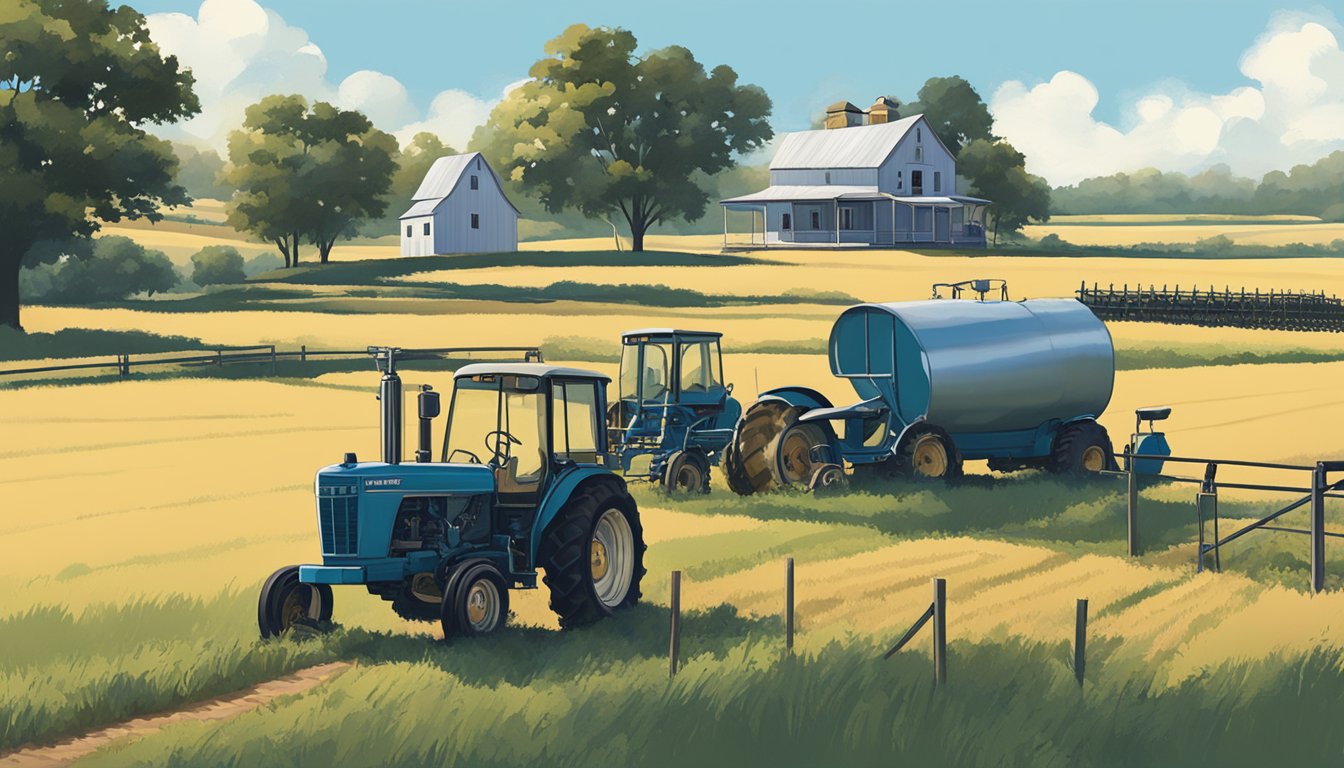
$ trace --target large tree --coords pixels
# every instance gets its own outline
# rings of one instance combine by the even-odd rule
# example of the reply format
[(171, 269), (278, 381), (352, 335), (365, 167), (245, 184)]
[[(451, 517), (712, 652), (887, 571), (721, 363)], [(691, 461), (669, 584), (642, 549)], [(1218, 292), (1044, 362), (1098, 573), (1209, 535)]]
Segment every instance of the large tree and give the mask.
[(150, 37), (144, 16), (125, 5), (111, 10), (105, 0), (5, 0), (0, 11), (0, 324), (20, 328), (19, 272), (25, 261), (37, 264), (41, 257), (28, 255), (35, 243), (93, 234), (101, 223), (140, 218), (158, 221), (160, 206), (188, 203), (186, 192), (174, 182), (177, 161), (169, 143), (146, 134), (144, 125), (179, 120), (200, 111), (191, 75), (180, 68), (176, 57), (164, 57)]
[(247, 108), (243, 126), (229, 135), (229, 162), (223, 176), (236, 191), (227, 208), (229, 224), (275, 243), (289, 267), (299, 263), (300, 245), (304, 237), (317, 248), (321, 263), (326, 263), (337, 239), (352, 236), (361, 220), (383, 216), (396, 163), (397, 146), (393, 136), (375, 128), (365, 115), (320, 101), (311, 105), (300, 95), (274, 95)]
[(697, 220), (704, 215), (709, 196), (695, 179), (733, 167), (736, 155), (758, 149), (774, 135), (768, 121), (772, 104), (762, 88), (738, 84), (737, 74), (726, 65), (707, 70), (686, 48), (675, 46), (636, 56), (637, 40), (628, 30), (573, 25), (546, 45), (546, 56), (530, 68), (531, 80), (509, 92), (471, 142), (503, 175), (537, 197), (552, 214), (571, 207), (592, 218), (622, 217), (628, 225), (634, 250), (641, 250), (649, 227), (673, 219)]
[(976, 140), (992, 141), (993, 118), (977, 91), (963, 78), (957, 76), (929, 78), (918, 92), (917, 100), (900, 108), (900, 112), (905, 115), (924, 114), (937, 135), (955, 156), (959, 154), (962, 147)]
[(995, 201), (989, 212), (993, 219), (994, 242), (1000, 232), (1015, 233), (1030, 220), (1048, 221), (1050, 213), (1050, 187), (1042, 178), (1029, 174), (1025, 169), (1025, 157), (1007, 142), (978, 139), (963, 147), (958, 159), (958, 172), (971, 181), (970, 194)]

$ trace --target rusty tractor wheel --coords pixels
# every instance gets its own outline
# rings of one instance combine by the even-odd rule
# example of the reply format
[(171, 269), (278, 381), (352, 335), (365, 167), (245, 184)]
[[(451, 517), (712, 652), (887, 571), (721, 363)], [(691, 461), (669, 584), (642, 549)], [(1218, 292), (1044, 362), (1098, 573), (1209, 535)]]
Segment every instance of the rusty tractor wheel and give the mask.
[(676, 451), (667, 459), (662, 479), (663, 488), (667, 493), (675, 495), (700, 494), (709, 493), (709, 465), (707, 460), (701, 453)]
[(817, 449), (827, 444), (826, 434), (819, 425), (807, 423), (794, 423), (780, 433), (771, 443), (768, 452), (775, 457), (772, 468), (775, 482), (781, 486), (809, 484), (816, 469), (826, 463), (824, 458)]
[(720, 464), (726, 485), (735, 493), (742, 496), (749, 496), (756, 490), (746, 475), (735, 449), (736, 436), (723, 448)]
[(901, 468), (907, 477), (919, 480), (936, 479), (951, 480), (962, 476), (962, 462), (961, 457), (950, 437), (942, 429), (922, 424), (905, 435), (897, 451)]
[(842, 468), (836, 464), (827, 463), (818, 465), (814, 470), (809, 481), (809, 489), (815, 494), (820, 495), (842, 491), (848, 486), (847, 478)]
[(737, 481), (730, 479), (730, 487), (741, 495), (740, 487), (749, 487), (751, 492), (763, 492), (772, 490), (779, 486), (774, 467), (775, 457), (772, 447), (777, 437), (796, 422), (799, 414), (797, 409), (779, 400), (753, 403), (740, 422), (734, 436), (731, 458), (737, 471)]

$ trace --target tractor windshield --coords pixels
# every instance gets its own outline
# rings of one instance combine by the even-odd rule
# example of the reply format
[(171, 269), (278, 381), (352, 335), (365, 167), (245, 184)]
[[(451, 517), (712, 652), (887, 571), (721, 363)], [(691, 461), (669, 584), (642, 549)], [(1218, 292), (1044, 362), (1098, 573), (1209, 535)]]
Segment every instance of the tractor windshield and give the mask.
[(682, 393), (704, 393), (723, 388), (720, 368), (717, 342), (699, 341), (697, 342), (683, 342), (681, 346), (680, 375), (680, 388)]
[(540, 380), (534, 377), (484, 375), (457, 380), (445, 436), (445, 453), (447, 462), (493, 464), (507, 471), (510, 479), (540, 477), (545, 459), (545, 399)]
[[(654, 401), (661, 400), (667, 396), (671, 382), (672, 345), (667, 343), (644, 343), (626, 345), (623, 350), (620, 379), (620, 394), (622, 399), (641, 399), (645, 401)], [(639, 360), (640, 349), (643, 351), (642, 364)]]

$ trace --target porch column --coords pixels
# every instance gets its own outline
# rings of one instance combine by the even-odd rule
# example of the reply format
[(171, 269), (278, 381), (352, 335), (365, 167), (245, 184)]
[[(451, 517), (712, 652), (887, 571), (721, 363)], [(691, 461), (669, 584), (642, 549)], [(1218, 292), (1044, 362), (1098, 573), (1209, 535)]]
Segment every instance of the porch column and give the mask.
[(837, 246), (841, 244), (840, 237), (840, 208), (838, 203), (838, 199), (834, 201), (835, 212), (836, 242)]
[(728, 246), (727, 231), (728, 227), (727, 206), (721, 206), (723, 213), (723, 248), (726, 252)]
[(896, 213), (896, 202), (893, 198), (891, 201), (891, 210), (893, 233), (893, 246), (897, 245), (897, 231), (896, 224), (897, 220)]

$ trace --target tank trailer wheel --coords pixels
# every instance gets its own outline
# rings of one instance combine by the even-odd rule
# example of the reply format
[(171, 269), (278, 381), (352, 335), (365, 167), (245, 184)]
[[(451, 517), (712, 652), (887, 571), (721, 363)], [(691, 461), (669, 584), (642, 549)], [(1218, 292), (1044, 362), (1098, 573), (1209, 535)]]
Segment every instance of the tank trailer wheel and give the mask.
[(503, 575), (495, 565), (487, 561), (473, 560), (458, 565), (449, 575), (440, 609), (440, 620), (445, 638), (455, 636), (479, 636), (491, 634), (503, 627), (507, 619), (509, 608), (509, 596), (508, 585)]
[(779, 433), (768, 449), (774, 458), (773, 467), (775, 483), (782, 486), (802, 484), (810, 481), (816, 469), (824, 463), (817, 456), (814, 449), (827, 444), (826, 434), (818, 425), (806, 423), (802, 424), (795, 423)]
[(812, 473), (809, 483), (809, 489), (814, 493), (820, 495), (842, 491), (847, 487), (848, 482), (841, 465), (827, 463), (818, 465)]
[[(749, 487), (751, 492), (763, 492), (772, 490), (779, 486), (777, 465), (774, 443), (779, 436), (796, 422), (800, 411), (786, 403), (775, 401), (753, 403), (739, 423), (732, 444), (734, 462), (740, 469), (737, 479), (746, 481), (741, 485), (730, 478), (730, 488), (745, 496), (740, 488), (744, 486)], [(808, 476), (804, 475), (799, 482), (805, 482)]]
[(960, 455), (950, 437), (940, 428), (929, 426), (922, 426), (908, 433), (897, 450), (902, 469), (907, 476), (914, 479), (938, 479), (949, 480), (962, 477), (962, 461)]
[(635, 605), (641, 596), (640, 584), (645, 571), (643, 559), (646, 548), (636, 503), (624, 487), (610, 482), (599, 482), (587, 486), (576, 492), (545, 531), (539, 554), (539, 563), (545, 571), (543, 581), (551, 591), (550, 607), (558, 615), (561, 628), (568, 629), (588, 624), (610, 615), (617, 610)]
[(262, 639), (282, 636), (298, 625), (315, 626), (320, 623), (329, 621), (332, 614), (332, 591), (330, 586), (325, 584), (304, 584), (299, 581), (299, 566), (293, 565), (280, 568), (266, 580), (260, 594), (258, 606), (258, 622)]
[(662, 483), (664, 490), (670, 494), (701, 494), (709, 492), (709, 462), (703, 455), (693, 452), (675, 451), (668, 459), (663, 470)]
[(1068, 424), (1061, 428), (1056, 435), (1049, 470), (1057, 474), (1090, 475), (1106, 469), (1115, 469), (1116, 465), (1112, 444), (1106, 430), (1098, 423), (1089, 419)]

